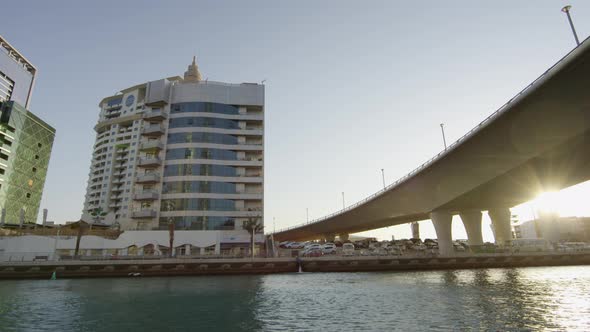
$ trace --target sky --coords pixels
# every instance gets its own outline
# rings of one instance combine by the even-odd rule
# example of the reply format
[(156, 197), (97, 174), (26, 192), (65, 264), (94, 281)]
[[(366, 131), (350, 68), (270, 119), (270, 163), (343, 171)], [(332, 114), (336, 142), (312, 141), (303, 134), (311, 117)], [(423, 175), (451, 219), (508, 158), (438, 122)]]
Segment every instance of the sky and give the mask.
[[(57, 129), (41, 207), (49, 209), (49, 219), (59, 223), (80, 219), (86, 188), (100, 100), (134, 84), (182, 74), (195, 54), (204, 79), (234, 83), (266, 81), (265, 174), (265, 226), (267, 232), (305, 222), (307, 209), (311, 220), (341, 209), (343, 203), (350, 205), (381, 189), (383, 168), (387, 184), (396, 180), (444, 149), (439, 124), (444, 122), (446, 138), (449, 144), (474, 127), (576, 46), (567, 19), (560, 9), (566, 4), (572, 4), (572, 17), (581, 40), (590, 33), (590, 2), (582, 0), (488, 1), (270, 1), (44, 1), (19, 0), (3, 3), (0, 33), (39, 69), (30, 109)], [(584, 183), (552, 197), (562, 203), (552, 207), (563, 215), (590, 215), (590, 208), (581, 198), (590, 196), (590, 183)], [(362, 233), (384, 239), (410, 237), (409, 224)], [(544, 202), (536, 202), (512, 209), (523, 220), (531, 219)], [(430, 221), (420, 222), (422, 238), (436, 237)], [(467, 238), (458, 217), (453, 220), (453, 238)], [(484, 217), (484, 239), (493, 240), (488, 217)]]

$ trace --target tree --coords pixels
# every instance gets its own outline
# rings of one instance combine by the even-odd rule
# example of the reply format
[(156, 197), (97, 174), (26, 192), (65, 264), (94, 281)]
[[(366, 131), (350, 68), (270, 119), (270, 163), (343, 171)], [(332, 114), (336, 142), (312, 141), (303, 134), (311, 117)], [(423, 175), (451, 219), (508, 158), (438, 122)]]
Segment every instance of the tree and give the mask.
[(243, 222), (243, 229), (247, 230), (250, 235), (251, 255), (252, 259), (254, 255), (254, 235), (257, 233), (261, 233), (263, 230), (263, 225), (259, 223), (260, 218), (256, 217), (249, 217), (248, 219)]
[(74, 255), (75, 258), (78, 258), (80, 243), (82, 237), (84, 232), (85, 227), (86, 229), (86, 224), (84, 221), (80, 220), (78, 223), (78, 230)]
[[(103, 211), (102, 207), (98, 207), (98, 208), (93, 209), (90, 214), (91, 214), (93, 222), (94, 223), (98, 223), (107, 215), (107, 211)], [(90, 229), (92, 229), (92, 224), (90, 224)]]
[[(173, 257), (174, 243), (174, 237), (175, 225), (171, 216), (169, 216), (168, 219), (169, 240), (169, 257)], [(167, 208), (168, 212), (174, 211), (175, 207), (175, 206), (173, 201), (168, 200), (167, 203)]]

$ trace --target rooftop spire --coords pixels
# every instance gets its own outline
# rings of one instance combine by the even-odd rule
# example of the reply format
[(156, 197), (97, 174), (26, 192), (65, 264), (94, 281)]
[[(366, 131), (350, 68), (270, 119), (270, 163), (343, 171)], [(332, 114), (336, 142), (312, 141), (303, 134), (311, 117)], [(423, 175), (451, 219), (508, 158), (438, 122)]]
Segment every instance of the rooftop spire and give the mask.
[(196, 63), (196, 56), (193, 56), (193, 58), (192, 63), (188, 66), (188, 70), (184, 73), (184, 81), (191, 82), (197, 82), (201, 80), (201, 75), (199, 71), (198, 67)]

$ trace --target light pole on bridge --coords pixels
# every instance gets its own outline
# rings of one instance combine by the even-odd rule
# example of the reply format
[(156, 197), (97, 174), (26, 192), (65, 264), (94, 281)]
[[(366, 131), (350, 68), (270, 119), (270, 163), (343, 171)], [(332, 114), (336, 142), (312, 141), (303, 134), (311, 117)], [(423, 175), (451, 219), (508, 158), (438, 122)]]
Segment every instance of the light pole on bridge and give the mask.
[(444, 149), (447, 150), (447, 145), (445, 135), (444, 127), (444, 123), (442, 123), (440, 124), (442, 135), (444, 145)]
[(580, 42), (575, 29), (572, 19), (571, 20), (570, 10), (572, 6), (570, 5), (566, 5), (560, 10), (565, 13), (566, 13), (568, 20), (574, 36), (576, 42), (579, 47), (580, 43)]
[(345, 205), (344, 192), (342, 192), (342, 197), (343, 211), (345, 209)]
[(383, 186), (384, 190), (386, 187), (384, 174), (384, 170), (382, 167), (381, 171), (382, 175)]

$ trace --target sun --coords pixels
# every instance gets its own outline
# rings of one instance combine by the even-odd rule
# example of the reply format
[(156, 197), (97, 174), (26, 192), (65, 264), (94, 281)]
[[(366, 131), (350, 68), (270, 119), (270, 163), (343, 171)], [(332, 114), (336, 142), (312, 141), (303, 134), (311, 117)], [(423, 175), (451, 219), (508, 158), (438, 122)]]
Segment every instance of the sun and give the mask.
[(558, 192), (543, 192), (534, 199), (531, 203), (533, 207), (536, 211), (548, 213), (554, 213), (561, 214), (566, 206), (565, 202), (563, 202), (563, 195)]

